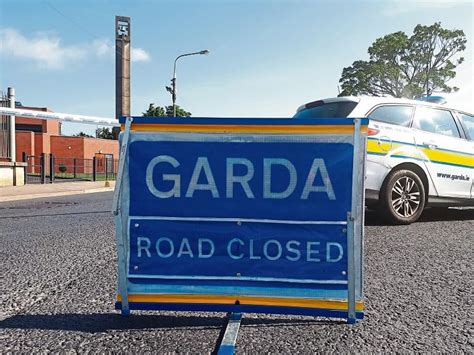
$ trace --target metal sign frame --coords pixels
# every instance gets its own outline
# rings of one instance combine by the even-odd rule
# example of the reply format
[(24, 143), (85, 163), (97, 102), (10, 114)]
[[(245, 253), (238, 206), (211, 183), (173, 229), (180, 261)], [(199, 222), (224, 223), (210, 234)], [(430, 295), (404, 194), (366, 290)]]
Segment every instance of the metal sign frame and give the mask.
[[(345, 318), (350, 324), (363, 317), (363, 292), (362, 288), (363, 270), (362, 265), (363, 243), (365, 150), (368, 119), (363, 118), (357, 119), (329, 119), (307, 120), (281, 119), (236, 119), (214, 118), (170, 118), (124, 117), (120, 121), (122, 126), (120, 160), (113, 206), (116, 228), (116, 239), (118, 250), (118, 293), (116, 307), (126, 316), (132, 309), (140, 309), (231, 312), (235, 313), (248, 312), (294, 314)], [(353, 146), (352, 177), (350, 184), (352, 195), (350, 206), (346, 220), (338, 222), (347, 236), (347, 286), (345, 299), (333, 299), (329, 293), (327, 297), (319, 295), (314, 299), (309, 292), (305, 297), (298, 296), (296, 302), (286, 296), (279, 298), (279, 305), (251, 295), (244, 301), (238, 301), (246, 297), (223, 295), (218, 302), (199, 294), (193, 295), (190, 287), (187, 294), (174, 295), (172, 285), (166, 289), (154, 290), (153, 281), (140, 286), (147, 291), (141, 294), (136, 294), (137, 282), (129, 273), (130, 243), (130, 228), (138, 228), (139, 223), (130, 216), (130, 181), (128, 173), (130, 158), (129, 154), (131, 139), (139, 141), (146, 136), (149, 141), (156, 130), (160, 131), (161, 137), (168, 135), (176, 135), (180, 137), (197, 134), (202, 138), (215, 137), (228, 134), (248, 136), (248, 129), (257, 135), (275, 135), (315, 136), (324, 129), (330, 134), (345, 136)], [(346, 128), (343, 135), (340, 129), (330, 130), (339, 125)], [(277, 223), (288, 223), (282, 220)], [(245, 221), (240, 219), (237, 224)], [(316, 221), (323, 224), (328, 222)]]

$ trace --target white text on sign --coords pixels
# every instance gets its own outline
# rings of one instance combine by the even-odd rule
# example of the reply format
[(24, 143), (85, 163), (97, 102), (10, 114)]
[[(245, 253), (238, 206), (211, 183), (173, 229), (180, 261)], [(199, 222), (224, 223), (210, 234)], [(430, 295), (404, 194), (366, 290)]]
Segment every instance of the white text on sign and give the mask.
[[(319, 262), (323, 261), (333, 263), (340, 261), (343, 257), (343, 248), (341, 244), (336, 242), (327, 242), (323, 243), (316, 241), (311, 241), (301, 242), (297, 240), (292, 240), (285, 242), (274, 239), (270, 239), (265, 241), (250, 239), (247, 242), (239, 238), (234, 238), (226, 243), (226, 253), (229, 258), (236, 260), (242, 259), (257, 260), (264, 259), (272, 261), (282, 259), (286, 259), (290, 261), (296, 261)], [(195, 240), (184, 238), (178, 241), (165, 237), (158, 238), (154, 244), (151, 239), (147, 237), (137, 237), (137, 258), (157, 256), (165, 259), (173, 257), (180, 258), (188, 258), (207, 259), (214, 256), (216, 249), (214, 241), (208, 238), (199, 238)]]
[[(182, 196), (191, 199), (196, 191), (208, 191), (213, 198), (233, 198), (235, 185), (239, 185), (248, 199), (254, 199), (255, 195), (251, 187), (251, 182), (255, 174), (255, 166), (253, 162), (245, 158), (226, 158), (226, 185), (225, 192), (218, 189), (211, 166), (207, 157), (197, 157), (192, 174), (185, 190), (182, 189), (182, 180), (179, 172), (180, 162), (170, 155), (161, 155), (152, 159), (147, 166), (146, 175), (146, 183), (149, 190), (153, 195), (159, 198), (178, 198)], [(304, 173), (305, 183), (301, 192), (296, 192), (298, 176), (295, 166), (288, 159), (280, 158), (263, 158), (262, 166), (263, 172), (262, 199), (284, 199), (289, 197), (293, 194), (297, 193), (302, 200), (308, 199), (311, 193), (321, 192), (326, 194), (329, 200), (335, 200), (336, 198), (330, 178), (324, 160), (319, 158), (314, 159), (308, 172)], [(155, 167), (159, 164), (166, 164), (177, 170), (175, 174), (162, 174), (160, 179), (174, 183), (171, 188), (164, 190), (155, 184), (154, 175)], [(272, 186), (272, 169), (275, 165), (287, 169), (288, 179), (286, 188), (276, 192)], [(237, 165), (245, 169), (245, 173), (236, 175), (234, 170)], [(322, 184), (317, 185), (315, 180), (320, 173)], [(198, 183), (202, 175), (205, 179), (205, 183)]]

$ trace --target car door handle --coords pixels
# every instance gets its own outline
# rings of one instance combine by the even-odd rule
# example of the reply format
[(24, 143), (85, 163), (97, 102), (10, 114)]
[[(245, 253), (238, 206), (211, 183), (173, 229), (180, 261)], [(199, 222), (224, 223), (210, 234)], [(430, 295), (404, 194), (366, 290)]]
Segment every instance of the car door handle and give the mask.
[(430, 149), (437, 149), (438, 145), (432, 142), (423, 142), (423, 145), (429, 148)]

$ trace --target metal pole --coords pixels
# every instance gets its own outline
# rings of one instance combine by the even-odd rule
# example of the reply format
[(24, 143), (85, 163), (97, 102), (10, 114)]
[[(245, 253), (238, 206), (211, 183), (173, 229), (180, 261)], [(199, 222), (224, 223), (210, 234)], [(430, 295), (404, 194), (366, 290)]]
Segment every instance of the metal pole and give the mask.
[(53, 154), (50, 154), (49, 166), (50, 174), (50, 183), (53, 183), (54, 181), (55, 163), (55, 159)]
[(125, 220), (121, 205), (123, 174), (125, 167), (125, 161), (127, 160), (130, 130), (133, 119), (132, 117), (128, 117), (125, 123), (125, 129), (120, 148), (119, 164), (115, 188), (113, 200), (112, 210), (115, 217), (116, 235), (118, 250), (118, 264), (119, 274), (118, 276), (119, 292), (121, 299), (121, 309), (122, 315), (129, 315), (130, 311), (128, 299), (127, 256), (129, 253), (127, 249), (127, 231), (126, 226), (127, 220)]
[[(171, 80), (172, 84), (171, 91), (173, 106), (173, 117), (176, 117), (176, 99), (177, 95), (176, 74), (177, 60), (183, 57), (197, 55), (205, 55), (209, 54), (209, 50), (202, 50), (204, 51), (195, 52), (184, 54), (181, 55), (176, 58), (174, 62), (173, 73), (173, 77)], [(167, 86), (167, 90), (170, 91), (168, 87)]]
[(181, 57), (179, 56), (175, 59), (174, 64), (174, 66), (172, 84), (172, 93), (173, 111), (173, 117), (176, 117), (176, 98), (177, 94), (176, 75), (176, 70), (177, 60)]
[(18, 108), (12, 108), (0, 107), (0, 115), (9, 115), (35, 118), (45, 120), (49, 120), (51, 119), (68, 122), (84, 123), (97, 125), (114, 126), (120, 127), (120, 123), (116, 120), (108, 118), (96, 117), (90, 116), (76, 115), (63, 113), (38, 111), (31, 110)]
[(352, 189), (351, 210), (347, 216), (347, 245), (348, 255), (347, 259), (348, 267), (348, 316), (347, 321), (350, 325), (356, 322), (356, 281), (355, 258), (355, 240), (357, 231), (356, 228), (356, 222), (361, 223), (361, 218), (359, 212), (358, 204), (362, 202), (358, 198), (357, 189), (359, 188), (358, 181), (360, 165), (359, 161), (361, 154), (365, 154), (364, 152), (360, 152), (360, 141), (361, 119), (354, 119), (353, 150), (353, 161), (352, 184)]
[(106, 155), (103, 160), (104, 160), (105, 170), (105, 181), (108, 181), (108, 159)]
[[(9, 135), (10, 137), (9, 142), (10, 144), (9, 149), (11, 162), (16, 162), (16, 145), (15, 126), (15, 122), (16, 120), (14, 115), (10, 115), (9, 124)], [(15, 89), (11, 87), (8, 87), (7, 93), (9, 101), (10, 107), (11, 108), (15, 108)]]
[(22, 161), (27, 164), (24, 169), (24, 183), (26, 186), (27, 182), (27, 178), (29, 169), (28, 162), (28, 156), (26, 152), (22, 152)]
[(92, 174), (92, 180), (95, 181), (96, 181), (97, 172), (96, 169), (96, 157), (94, 156), (92, 160), (93, 167)]
[(241, 323), (242, 315), (240, 312), (233, 312), (228, 315), (228, 321), (224, 335), (217, 351), (217, 355), (234, 354), (236, 345), (237, 337)]
[(41, 173), (40, 177), (41, 181), (41, 184), (45, 184), (46, 172), (45, 166), (46, 168), (45, 159), (45, 153), (41, 153), (40, 158), (40, 167)]

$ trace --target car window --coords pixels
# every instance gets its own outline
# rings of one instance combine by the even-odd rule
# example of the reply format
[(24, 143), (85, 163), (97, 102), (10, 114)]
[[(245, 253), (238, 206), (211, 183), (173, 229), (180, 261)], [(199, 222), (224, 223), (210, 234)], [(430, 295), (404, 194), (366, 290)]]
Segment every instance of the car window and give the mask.
[(413, 107), (404, 105), (387, 105), (378, 107), (371, 112), (368, 116), (369, 118), (374, 120), (392, 124), (407, 127), (410, 125)]
[(353, 110), (357, 106), (357, 102), (344, 101), (340, 102), (325, 103), (322, 101), (318, 101), (310, 104), (306, 104), (307, 108), (296, 113), (293, 117), (298, 119), (305, 118), (309, 119), (312, 118), (344, 118), (348, 116)]
[(461, 118), (462, 119), (470, 137), (471, 138), (469, 139), (474, 141), (474, 116), (465, 114), (463, 113), (458, 113)]
[(451, 113), (446, 110), (436, 109), (425, 107), (418, 107), (415, 114), (414, 127), (425, 131), (459, 138), (460, 136), (459, 132), (453, 117)]

